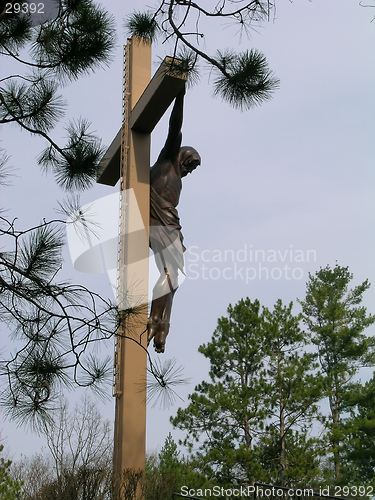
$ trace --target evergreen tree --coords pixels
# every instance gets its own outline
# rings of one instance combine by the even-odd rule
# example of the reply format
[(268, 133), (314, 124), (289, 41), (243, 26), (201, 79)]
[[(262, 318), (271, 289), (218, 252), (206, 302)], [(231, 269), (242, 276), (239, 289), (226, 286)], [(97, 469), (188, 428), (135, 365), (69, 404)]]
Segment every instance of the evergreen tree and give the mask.
[[(269, 395), (270, 419), (270, 433), (263, 439), (261, 449), (268, 442), (271, 448), (268, 449), (268, 462), (264, 467), (270, 471), (269, 481), (275, 481), (282, 486), (294, 486), (298, 487), (316, 477), (318, 460), (315, 440), (307, 436), (318, 409), (316, 403), (321, 397), (322, 388), (319, 373), (317, 373), (313, 354), (304, 352), (308, 341), (305, 334), (299, 327), (300, 317), (292, 314), (293, 302), (286, 306), (278, 299), (273, 311), (265, 310), (265, 329), (267, 364), (267, 391)], [(306, 454), (308, 449), (308, 461), (300, 459)], [(269, 452), (273, 449), (273, 454)]]
[(280, 433), (276, 427), (271, 426), (266, 434), (262, 436), (257, 444), (256, 453), (264, 472), (264, 479), (262, 479), (265, 483), (294, 488), (319, 488), (324, 483), (321, 467), (321, 444), (319, 439), (311, 436), (309, 431), (290, 428), (284, 439), (285, 460), (283, 470), (280, 466), (281, 445)]
[(161, 450), (159, 454), (159, 469), (162, 474), (174, 473), (178, 470), (180, 463), (179, 454), (180, 454), (177, 448), (177, 445), (174, 441), (171, 433), (169, 433)]
[(346, 445), (346, 452), (343, 458), (343, 484), (353, 484), (359, 486), (370, 486), (375, 489), (375, 373), (372, 378), (362, 386), (358, 384), (350, 395), (348, 403), (352, 406), (350, 410), (350, 416), (345, 422), (345, 429), (349, 436)]
[(207, 480), (201, 475), (194, 470), (193, 465), (185, 458), (180, 456), (177, 446), (170, 433), (169, 433), (161, 450), (157, 457), (154, 455), (149, 456), (146, 461), (146, 481), (145, 500), (163, 500), (168, 498), (172, 498), (173, 493), (181, 491), (182, 486), (187, 485), (191, 488), (205, 487), (203, 485), (207, 484)]
[[(0, 498), (3, 500), (21, 500), (22, 494), (22, 482), (17, 481), (13, 480), (10, 474), (10, 469), (12, 462), (1, 457), (0, 458)], [(3, 453), (4, 446), (0, 444), (0, 453)]]
[(309, 275), (305, 300), (300, 302), (302, 308), (304, 321), (310, 331), (312, 343), (316, 346), (320, 365), (323, 375), (324, 393), (329, 403), (329, 418), (323, 420), (327, 433), (327, 437), (334, 464), (334, 481), (340, 485), (342, 481), (342, 462), (347, 446), (348, 433), (343, 422), (343, 415), (353, 403), (350, 398), (358, 387), (353, 382), (353, 377), (361, 367), (374, 365), (374, 339), (364, 335), (363, 331), (375, 322), (375, 316), (368, 315), (365, 307), (361, 306), (363, 295), (370, 285), (366, 279), (360, 286), (349, 289), (349, 284), (353, 277), (347, 267), (341, 267), (336, 264), (333, 270), (328, 266), (317, 271), (315, 275)]
[(228, 317), (219, 318), (217, 327), (210, 342), (199, 347), (199, 351), (210, 360), (210, 383), (204, 381), (195, 388), (195, 392), (189, 396), (190, 404), (186, 409), (178, 409), (176, 417), (171, 419), (173, 425), (187, 433), (183, 443), (192, 451), (195, 441), (199, 447), (195, 457), (206, 477), (214, 477), (221, 484), (239, 484), (246, 481), (254, 482), (259, 476), (260, 468), (255, 458), (253, 447), (257, 436), (263, 431), (267, 410), (262, 399), (264, 393), (262, 385), (265, 378), (265, 372), (263, 332), (263, 318), (259, 301), (251, 302), (248, 298), (233, 306), (228, 307)]
[[(199, 351), (210, 360), (210, 383), (204, 382), (195, 387), (195, 392), (189, 396), (190, 403), (186, 409), (179, 409), (171, 423), (188, 434), (183, 442), (191, 451), (195, 443), (199, 445), (194, 460), (206, 477), (214, 477), (220, 485), (252, 484), (256, 481), (277, 481), (281, 484), (299, 485), (301, 480), (308, 482), (317, 474), (316, 450), (313, 442), (307, 436), (307, 429), (316, 410), (315, 403), (320, 397), (318, 376), (315, 380), (311, 374), (311, 356), (300, 350), (306, 343), (298, 325), (299, 319), (291, 314), (292, 304), (284, 307), (279, 300), (272, 312), (247, 298), (228, 308), (228, 317), (221, 317), (210, 343), (200, 346)], [(299, 478), (293, 472), (299, 459), (308, 449), (309, 459), (299, 464)]]

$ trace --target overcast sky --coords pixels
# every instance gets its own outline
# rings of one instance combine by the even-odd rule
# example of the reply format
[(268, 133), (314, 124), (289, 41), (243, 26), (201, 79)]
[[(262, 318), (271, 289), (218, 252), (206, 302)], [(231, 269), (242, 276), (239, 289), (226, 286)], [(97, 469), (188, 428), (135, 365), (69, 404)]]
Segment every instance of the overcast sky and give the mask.
[[(186, 94), (183, 143), (194, 146), (201, 154), (202, 166), (185, 179), (179, 209), (187, 251), (185, 255), (187, 277), (175, 296), (171, 325), (164, 358), (175, 358), (192, 382), (178, 390), (184, 401), (196, 384), (207, 378), (208, 362), (197, 350), (198, 346), (210, 340), (219, 316), (225, 315), (227, 306), (247, 296), (270, 308), (280, 297), (285, 304), (304, 297), (308, 274), (328, 265), (348, 266), (354, 276), (353, 287), (368, 278), (374, 285), (365, 295), (365, 305), (374, 313), (375, 278), (374, 256), (374, 99), (375, 77), (374, 50), (375, 9), (361, 7), (356, 0), (299, 0), (293, 3), (279, 0), (274, 19), (241, 38), (234, 25), (207, 26), (202, 48), (211, 54), (218, 48), (257, 49), (264, 53), (281, 84), (272, 99), (260, 107), (242, 113), (212, 96), (208, 70), (201, 64), (202, 79)], [(115, 17), (119, 29), (116, 56), (110, 67), (71, 84), (63, 90), (69, 106), (66, 118), (86, 117), (108, 146), (119, 129), (121, 121), (122, 47), (126, 40), (122, 27), (123, 18), (134, 9), (143, 9), (151, 0), (106, 1), (106, 7)], [(2, 128), (2, 143), (11, 157), (10, 164), (17, 169), (12, 188), (2, 188), (2, 206), (7, 207), (11, 217), (19, 217), (20, 227), (27, 227), (54, 216), (53, 207), (66, 195), (55, 186), (52, 176), (42, 176), (35, 159), (43, 147), (43, 141), (13, 127)], [(148, 408), (147, 451), (161, 447), (170, 430), (176, 440), (181, 436), (169, 425), (169, 417), (177, 412), (178, 404), (168, 410)], [(13, 452), (29, 454), (44, 444), (43, 440), (4, 422), (4, 433)], [(105, 274), (88, 275), (75, 272), (67, 250), (64, 274), (108, 296), (112, 292)], [(156, 160), (166, 136), (169, 111), (152, 135), (152, 163)], [(97, 186), (81, 196), (84, 204), (114, 192), (118, 187)], [(164, 45), (153, 47), (153, 72), (168, 50)], [(113, 419), (114, 401), (110, 398), (101, 408), (105, 417)], [(61, 125), (53, 134), (63, 143), (64, 133)], [(5, 63), (2, 68), (4, 75), (13, 70), (13, 65)], [(82, 393), (73, 393), (68, 398), (77, 401)]]

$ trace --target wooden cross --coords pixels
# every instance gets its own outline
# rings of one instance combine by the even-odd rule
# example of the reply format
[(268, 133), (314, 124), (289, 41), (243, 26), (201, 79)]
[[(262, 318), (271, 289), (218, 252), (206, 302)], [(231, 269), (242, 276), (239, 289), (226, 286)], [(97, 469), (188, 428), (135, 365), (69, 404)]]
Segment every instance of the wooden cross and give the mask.
[[(124, 53), (124, 70), (123, 125), (107, 151), (100, 164), (97, 182), (113, 186), (121, 179), (122, 202), (121, 211), (121, 247), (119, 261), (119, 279), (120, 301), (126, 296), (127, 291), (132, 297), (133, 303), (144, 304), (143, 309), (132, 325), (126, 323), (120, 327), (116, 340), (114, 369), (114, 394), (116, 398), (114, 444), (114, 472), (119, 475), (123, 470), (144, 471), (145, 467), (146, 429), (146, 378), (147, 358), (146, 351), (136, 343), (140, 341), (143, 347), (147, 349), (147, 334), (142, 335), (147, 324), (148, 282), (148, 266), (149, 246), (148, 237), (150, 202), (150, 150), (151, 132), (174, 99), (185, 85), (186, 75), (171, 73), (168, 69), (168, 58), (165, 59), (151, 80), (151, 44), (148, 40), (134, 37), (127, 42)], [(135, 209), (139, 211), (144, 231), (136, 231), (138, 238), (125, 237), (129, 230), (126, 226), (129, 222), (129, 215), (136, 199)], [(124, 337), (124, 335), (133, 337), (136, 342)], [(135, 220), (130, 213), (131, 223)]]

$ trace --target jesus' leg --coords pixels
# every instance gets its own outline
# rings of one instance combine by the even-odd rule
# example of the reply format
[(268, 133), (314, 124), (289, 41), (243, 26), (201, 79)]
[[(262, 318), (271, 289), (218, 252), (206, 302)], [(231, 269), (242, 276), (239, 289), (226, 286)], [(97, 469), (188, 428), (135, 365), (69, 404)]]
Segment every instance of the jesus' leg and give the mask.
[(169, 331), (171, 310), (174, 294), (177, 288), (177, 283), (178, 273), (173, 271), (172, 266), (167, 267), (167, 263), (163, 262), (166, 266), (163, 269), (153, 291), (153, 297), (148, 325), (148, 343), (153, 339), (156, 352), (164, 352), (165, 341)]

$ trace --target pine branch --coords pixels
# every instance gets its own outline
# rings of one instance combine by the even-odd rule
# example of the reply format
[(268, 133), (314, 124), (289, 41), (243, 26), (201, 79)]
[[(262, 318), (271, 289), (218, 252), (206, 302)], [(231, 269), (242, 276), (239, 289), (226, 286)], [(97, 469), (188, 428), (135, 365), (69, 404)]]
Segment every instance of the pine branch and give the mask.
[[(130, 34), (155, 40), (161, 34), (164, 38), (163, 43), (169, 40), (174, 40), (174, 49), (173, 58), (179, 53), (183, 52), (180, 57), (183, 61), (189, 79), (193, 84), (197, 79), (197, 63), (199, 58), (203, 59), (217, 74), (214, 84), (213, 94), (221, 97), (233, 107), (245, 110), (261, 103), (270, 98), (274, 90), (278, 88), (279, 82), (267, 66), (266, 58), (258, 51), (254, 50), (238, 53), (228, 50), (224, 53), (217, 52), (215, 57), (210, 56), (198, 47), (198, 41), (195, 45), (190, 41), (193, 34), (198, 40), (205, 35), (199, 31), (199, 20), (201, 15), (213, 19), (230, 19), (239, 25), (241, 30), (250, 28), (252, 24), (268, 19), (270, 13), (274, 6), (268, 1), (236, 2), (236, 9), (231, 9), (231, 2), (222, 1), (210, 11), (189, 0), (171, 0), (167, 2), (162, 2), (158, 10), (145, 12), (135, 12), (128, 17), (125, 23), (126, 28)], [(193, 13), (197, 14), (196, 31), (182, 31)], [(180, 20), (177, 13), (184, 7), (183, 13)], [(183, 51), (179, 50), (179, 46), (183, 46)]]
[(279, 82), (268, 68), (265, 56), (258, 51), (252, 50), (237, 54), (228, 51), (224, 53), (218, 51), (216, 60), (220, 63), (217, 67), (221, 73), (214, 81), (214, 94), (220, 96), (234, 107), (242, 110), (250, 108), (255, 105), (260, 104), (271, 97), (273, 91), (279, 86)]
[(32, 40), (32, 21), (30, 16), (15, 14), (8, 14), (2, 13), (0, 16), (0, 47), (7, 47), (10, 52), (14, 51), (16, 52), (23, 48), (26, 44)]
[[(84, 120), (70, 123), (66, 129), (69, 135), (68, 145), (64, 148), (59, 147), (47, 134), (43, 128), (49, 127), (53, 124), (44, 123), (36, 114), (24, 115), (22, 104), (24, 100), (24, 92), (19, 89), (19, 94), (13, 93), (13, 99), (8, 102), (5, 96), (0, 93), (0, 101), (4, 108), (3, 114), (0, 113), (0, 122), (5, 123), (14, 121), (30, 133), (39, 135), (46, 139), (51, 145), (39, 155), (38, 163), (47, 170), (51, 168), (55, 175), (57, 183), (68, 190), (77, 189), (87, 189), (96, 179), (97, 167), (104, 153), (104, 149), (101, 145), (101, 141), (93, 135), (88, 133), (89, 123)], [(53, 120), (60, 111), (43, 106), (43, 114)], [(31, 126), (36, 125), (41, 121), (42, 129), (35, 128)], [(46, 103), (51, 105), (51, 100)]]
[[(0, 253), (0, 318), (13, 329), (13, 335), (21, 347), (12, 355), (0, 362), (0, 375), (7, 378), (1, 398), (7, 415), (22, 425), (30, 425), (37, 429), (47, 422), (57, 396), (63, 387), (91, 387), (100, 397), (104, 395), (103, 389), (112, 373), (112, 364), (108, 358), (101, 360), (92, 354), (91, 348), (112, 338), (125, 321), (129, 327), (125, 336), (143, 349), (139, 339), (132, 336), (132, 324), (136, 326), (142, 306), (131, 308), (120, 313), (113, 303), (83, 286), (56, 282), (56, 276), (60, 268), (62, 241), (59, 226), (66, 223), (62, 221), (46, 222), (24, 231), (16, 230), (15, 221), (3, 220), (6, 229), (0, 229), (0, 234), (14, 239), (14, 252)], [(181, 383), (181, 377), (175, 374), (174, 365), (157, 370), (149, 356), (151, 370), (154, 375), (159, 392), (159, 396), (169, 403), (177, 396), (173, 389), (174, 385)]]
[[(15, 123), (32, 134), (40, 135), (48, 141), (49, 145), (40, 155), (39, 161), (43, 168), (52, 169), (59, 184), (66, 189), (85, 189), (96, 180), (96, 170), (103, 153), (100, 140), (88, 132), (88, 123), (80, 119), (67, 125), (69, 137), (66, 147), (61, 147), (48, 135), (63, 115), (65, 104), (57, 93), (58, 86), (105, 65), (111, 62), (112, 52), (116, 42), (114, 19), (102, 8), (97, 6), (90, 0), (60, 0), (57, 14), (54, 19), (45, 21), (39, 26), (33, 28), (30, 17), (17, 14), (2, 16), (0, 26), (0, 53), (11, 58), (16, 62), (32, 70), (31, 75), (16, 74), (3, 78), (4, 86), (0, 91), (0, 123)], [(19, 56), (20, 49), (27, 49), (28, 56)]]
[(157, 22), (156, 17), (149, 12), (135, 12), (132, 14), (128, 15), (123, 25), (126, 31), (131, 36), (136, 36), (136, 37), (149, 39), (152, 43), (155, 41), (160, 33), (160, 28)]

